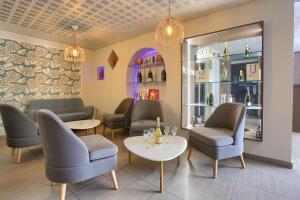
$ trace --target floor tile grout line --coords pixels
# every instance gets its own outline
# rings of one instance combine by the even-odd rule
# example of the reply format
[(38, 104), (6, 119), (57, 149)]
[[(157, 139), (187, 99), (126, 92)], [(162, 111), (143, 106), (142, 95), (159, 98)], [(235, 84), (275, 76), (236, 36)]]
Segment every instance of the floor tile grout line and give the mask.
[[(144, 180), (140, 180), (143, 182), (152, 186), (156, 188), (160, 188), (159, 187), (150, 182), (145, 179)], [(171, 192), (166, 190), (167, 191), (163, 191), (166, 192), (171, 195), (176, 197), (176, 198), (184, 200), (185, 199), (183, 199), (175, 194)], [(123, 172), (129, 175), (133, 176), (138, 179), (140, 179), (140, 177), (138, 177), (134, 175), (133, 175), (130, 173), (124, 170), (122, 170)]]
[(233, 188), (230, 195), (230, 200), (232, 199), (232, 196), (236, 187), (238, 181), (241, 171), (240, 169), (239, 172), (238, 176), (236, 180)]

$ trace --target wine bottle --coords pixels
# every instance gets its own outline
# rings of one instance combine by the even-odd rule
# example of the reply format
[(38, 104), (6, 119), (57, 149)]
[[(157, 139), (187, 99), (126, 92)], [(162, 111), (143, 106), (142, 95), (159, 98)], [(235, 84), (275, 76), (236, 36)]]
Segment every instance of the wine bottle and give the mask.
[(228, 44), (229, 43), (225, 42), (224, 53), (223, 51), (224, 56), (224, 60), (228, 60), (229, 58)]
[(157, 117), (157, 124), (154, 134), (155, 139), (155, 143), (158, 144), (162, 143), (162, 134), (160, 126), (160, 117)]
[(250, 92), (249, 87), (247, 87), (247, 90), (245, 98), (245, 103), (247, 107), (251, 107), (252, 106)]
[(214, 97), (212, 93), (209, 93), (207, 97), (207, 103), (209, 106), (213, 106), (214, 104)]
[(148, 73), (148, 82), (153, 82), (153, 75), (151, 70), (151, 66), (150, 69)]
[(142, 77), (141, 69), (139, 67), (138, 78), (138, 83), (142, 83), (143, 78)]
[(165, 69), (165, 67), (162, 71), (161, 76), (161, 80), (162, 82), (166, 82), (167, 76)]
[(240, 83), (241, 82), (245, 81), (244, 78), (244, 74), (242, 68), (240, 71), (239, 78)]
[(257, 126), (256, 133), (256, 138), (262, 138), (261, 129), (261, 122), (260, 120)]
[(250, 57), (250, 47), (247, 45), (246, 44), (245, 51), (245, 57), (248, 58)]

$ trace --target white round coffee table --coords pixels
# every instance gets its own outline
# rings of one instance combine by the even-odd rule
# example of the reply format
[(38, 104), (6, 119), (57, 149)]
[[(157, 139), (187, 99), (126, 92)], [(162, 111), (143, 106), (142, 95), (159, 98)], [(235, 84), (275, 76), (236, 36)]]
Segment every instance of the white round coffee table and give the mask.
[(65, 124), (71, 129), (76, 130), (86, 130), (86, 134), (87, 134), (89, 129), (93, 129), (94, 127), (94, 134), (96, 134), (96, 127), (100, 125), (101, 121), (96, 119), (92, 119), (88, 120), (82, 120), (66, 122)]
[(180, 136), (177, 136), (174, 138), (171, 136), (168, 137), (169, 143), (162, 142), (164, 143), (162, 144), (152, 144), (146, 143), (143, 136), (136, 136), (134, 137), (130, 137), (124, 140), (124, 144), (127, 149), (128, 149), (129, 153), (129, 164), (131, 164), (131, 153), (132, 153), (138, 156), (149, 160), (154, 161), (160, 162), (160, 192), (163, 192), (163, 163), (164, 161), (168, 161), (173, 159), (178, 158), (178, 165), (179, 163), (179, 156), (186, 150), (187, 146), (187, 142), (185, 138)]

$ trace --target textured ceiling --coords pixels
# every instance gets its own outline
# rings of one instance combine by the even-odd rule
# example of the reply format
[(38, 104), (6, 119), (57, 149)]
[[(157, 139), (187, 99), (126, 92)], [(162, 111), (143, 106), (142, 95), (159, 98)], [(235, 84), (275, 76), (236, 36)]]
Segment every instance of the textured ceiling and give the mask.
[[(168, 16), (168, 0), (0, 0), (0, 29), (13, 32), (58, 42), (68, 43), (72, 43), (72, 35), (71, 26), (75, 24), (79, 24), (78, 43), (82, 46), (89, 49), (96, 49), (154, 30), (157, 23), (164, 18)], [(252, 0), (171, 0), (171, 15), (178, 18), (183, 21), (206, 15), (219, 10), (237, 6)]]

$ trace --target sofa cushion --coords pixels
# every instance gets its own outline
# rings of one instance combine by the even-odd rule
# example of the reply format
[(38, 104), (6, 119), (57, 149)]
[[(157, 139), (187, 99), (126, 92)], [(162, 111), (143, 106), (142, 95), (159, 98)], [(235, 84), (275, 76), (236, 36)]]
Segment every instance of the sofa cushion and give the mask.
[(72, 112), (74, 113), (70, 113), (58, 114), (57, 115), (61, 120), (65, 122), (72, 121), (81, 120), (90, 119), (90, 117), (89, 113), (81, 112)]
[[(155, 128), (157, 124), (156, 120), (141, 120), (131, 123), (131, 130), (134, 131), (139, 131), (139, 132), (144, 130), (145, 129), (151, 128)], [(160, 125), (163, 129), (164, 126), (164, 123), (161, 122)]]
[(118, 147), (110, 141), (104, 137), (100, 135), (92, 135), (88, 136), (79, 137), (86, 145), (88, 149), (90, 160), (91, 161), (97, 160), (109, 157), (114, 156), (118, 153)]
[(103, 117), (104, 121), (112, 122), (123, 121), (125, 120), (125, 115), (123, 114), (105, 114)]
[(190, 130), (190, 137), (192, 137), (209, 146), (219, 147), (223, 146), (232, 145), (234, 141), (233, 140), (233, 131), (228, 129), (222, 128), (212, 128), (202, 127), (198, 127)]

